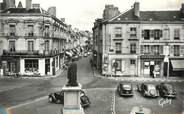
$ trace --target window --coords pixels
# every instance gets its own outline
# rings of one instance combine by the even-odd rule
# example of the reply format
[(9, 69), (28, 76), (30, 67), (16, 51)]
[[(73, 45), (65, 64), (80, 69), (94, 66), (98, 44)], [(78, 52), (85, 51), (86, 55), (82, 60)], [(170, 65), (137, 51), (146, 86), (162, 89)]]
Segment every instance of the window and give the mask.
[(121, 53), (121, 43), (115, 43), (116, 47), (116, 53), (118, 53), (116, 54)]
[(145, 40), (149, 40), (150, 38), (150, 30), (143, 30), (142, 32), (142, 36)]
[(10, 28), (10, 36), (15, 36), (16, 28), (15, 30), (15, 25), (11, 25), (9, 26)]
[(180, 56), (180, 46), (178, 45), (174, 45), (174, 56)]
[(137, 44), (134, 43), (130, 44), (130, 52), (131, 54), (135, 54), (136, 52), (136, 45)]
[(155, 30), (154, 31), (154, 38), (155, 40), (159, 40), (162, 36), (162, 30), (157, 29)]
[(165, 40), (169, 40), (170, 38), (170, 34), (169, 29), (164, 29), (163, 34), (164, 41)]
[(28, 59), (30, 60), (25, 60), (25, 72), (38, 72), (38, 60), (32, 59)]
[(32, 41), (28, 41), (28, 51), (33, 51), (34, 49), (34, 42)]
[(131, 58), (130, 63), (131, 65), (135, 65), (136, 61), (132, 59)]
[(117, 64), (116, 71), (121, 71), (122, 69), (121, 70), (122, 66), (122, 60), (120, 59), (116, 59)]
[(145, 54), (149, 54), (150, 52), (150, 46), (148, 45), (144, 45), (143, 50), (144, 55)]
[(154, 45), (153, 48), (153, 53), (155, 54), (159, 54), (159, 45)]
[(180, 38), (180, 29), (174, 29), (174, 40), (179, 40)]
[(14, 50), (15, 52), (15, 41), (9, 41), (9, 51), (13, 52)]
[(115, 37), (122, 37), (122, 28), (120, 27), (116, 27), (115, 30)]
[(45, 36), (48, 37), (49, 37), (49, 26), (47, 24), (45, 27)]
[(33, 36), (34, 34), (34, 30), (33, 25), (28, 25), (28, 36)]
[(136, 37), (136, 29), (137, 28), (134, 27), (130, 28), (130, 35), (131, 37), (134, 36)]
[(49, 41), (45, 41), (45, 51), (49, 51)]

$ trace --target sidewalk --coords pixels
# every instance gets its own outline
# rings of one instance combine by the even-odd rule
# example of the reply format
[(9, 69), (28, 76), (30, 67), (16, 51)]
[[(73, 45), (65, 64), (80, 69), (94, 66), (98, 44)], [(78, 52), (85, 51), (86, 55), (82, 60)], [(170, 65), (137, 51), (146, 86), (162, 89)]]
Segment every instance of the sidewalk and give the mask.
[(31, 76), (33, 77), (29, 76), (23, 76), (16, 78), (12, 76), (0, 76), (0, 79), (48, 79), (57, 77), (61, 75), (65, 70), (61, 69), (60, 68), (57, 72), (56, 70), (56, 75), (52, 75), (38, 76)]
[(166, 78), (166, 77), (159, 78), (145, 77), (141, 76), (137, 77), (109, 77), (101, 75), (99, 71), (95, 69), (94, 77), (100, 78), (114, 80), (119, 81), (123, 81), (138, 82), (184, 82), (184, 77), (170, 77)]

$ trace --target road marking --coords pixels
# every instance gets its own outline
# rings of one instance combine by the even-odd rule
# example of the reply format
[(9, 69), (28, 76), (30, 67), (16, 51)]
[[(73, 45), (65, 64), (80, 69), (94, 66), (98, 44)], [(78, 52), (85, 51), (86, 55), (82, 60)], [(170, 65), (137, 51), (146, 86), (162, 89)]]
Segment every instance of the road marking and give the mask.
[(112, 100), (112, 114), (115, 114), (115, 93), (116, 91), (115, 88), (113, 93)]
[(7, 108), (6, 109), (6, 110), (10, 110), (21, 107), (27, 105), (31, 104), (35, 102), (36, 102), (47, 99), (48, 97), (49, 96), (44, 96), (42, 97), (41, 97), (31, 101), (28, 101), (24, 103), (13, 106), (11, 106)]

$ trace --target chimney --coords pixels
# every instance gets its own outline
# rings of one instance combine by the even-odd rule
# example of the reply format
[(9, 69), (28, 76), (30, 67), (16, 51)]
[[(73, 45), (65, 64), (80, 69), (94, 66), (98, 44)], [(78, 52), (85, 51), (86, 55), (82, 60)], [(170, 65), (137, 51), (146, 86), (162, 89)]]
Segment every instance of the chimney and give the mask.
[(32, 4), (33, 9), (39, 9), (40, 8), (40, 4)]
[(118, 8), (113, 6), (114, 5), (105, 5), (105, 8), (103, 12), (103, 19), (109, 19), (113, 17), (118, 15), (119, 13), (120, 15), (120, 12)]
[(139, 2), (135, 2), (134, 5), (134, 15), (138, 17), (140, 17), (140, 13)]
[(54, 6), (48, 8), (48, 13), (53, 16), (56, 16), (56, 7)]
[(181, 18), (184, 18), (184, 3), (182, 3), (180, 10)]
[(19, 1), (18, 8), (23, 8), (22, 3), (23, 2)]
[(31, 9), (32, 5), (32, 0), (26, 0), (26, 7), (27, 11), (29, 9)]
[(2, 2), (5, 2), (5, 5), (6, 9), (13, 8), (15, 8), (15, 0), (5, 0)]

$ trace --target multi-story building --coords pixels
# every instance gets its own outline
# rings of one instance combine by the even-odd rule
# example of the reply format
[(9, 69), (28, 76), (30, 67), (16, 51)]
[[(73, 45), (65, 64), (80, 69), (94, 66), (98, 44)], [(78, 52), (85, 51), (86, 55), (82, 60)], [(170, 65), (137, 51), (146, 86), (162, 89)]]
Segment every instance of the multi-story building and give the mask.
[[(184, 47), (184, 34), (183, 36), (184, 28), (184, 3), (180, 10), (174, 11), (139, 11), (139, 2), (135, 2), (133, 7), (129, 10), (123, 13), (119, 14), (116, 8), (110, 8), (109, 12), (115, 12), (114, 15), (107, 16), (108, 8), (104, 8), (107, 10), (103, 18), (100, 22), (96, 20), (93, 30), (94, 46), (94, 50), (98, 53), (101, 52), (101, 49), (97, 48), (102, 44), (102, 56), (98, 58), (98, 54), (97, 53), (97, 58), (102, 62), (101, 70), (102, 68), (102, 74), (107, 75), (116, 75), (123, 76), (127, 75), (134, 76), (156, 76), (160, 77), (165, 76), (176, 76), (183, 75), (184, 66), (182, 65), (184, 61)], [(100, 39), (103, 39), (101, 44)], [(101, 37), (100, 32), (102, 35)]]
[(7, 8), (1, 12), (0, 21), (0, 27), (1, 25), (0, 34), (0, 56), (1, 54), (0, 61), (0, 65), (4, 72), (4, 75), (11, 75), (15, 73), (19, 73), (23, 75), (41, 75), (39, 76), (48, 75), (54, 75), (61, 67), (64, 62), (64, 52), (66, 45), (66, 41), (69, 36), (69, 31), (68, 26), (62, 21), (55, 16), (55, 7), (53, 11), (51, 7), (50, 9), (53, 14), (47, 12), (38, 7), (32, 8), (31, 0), (26, 1), (26, 8)]

